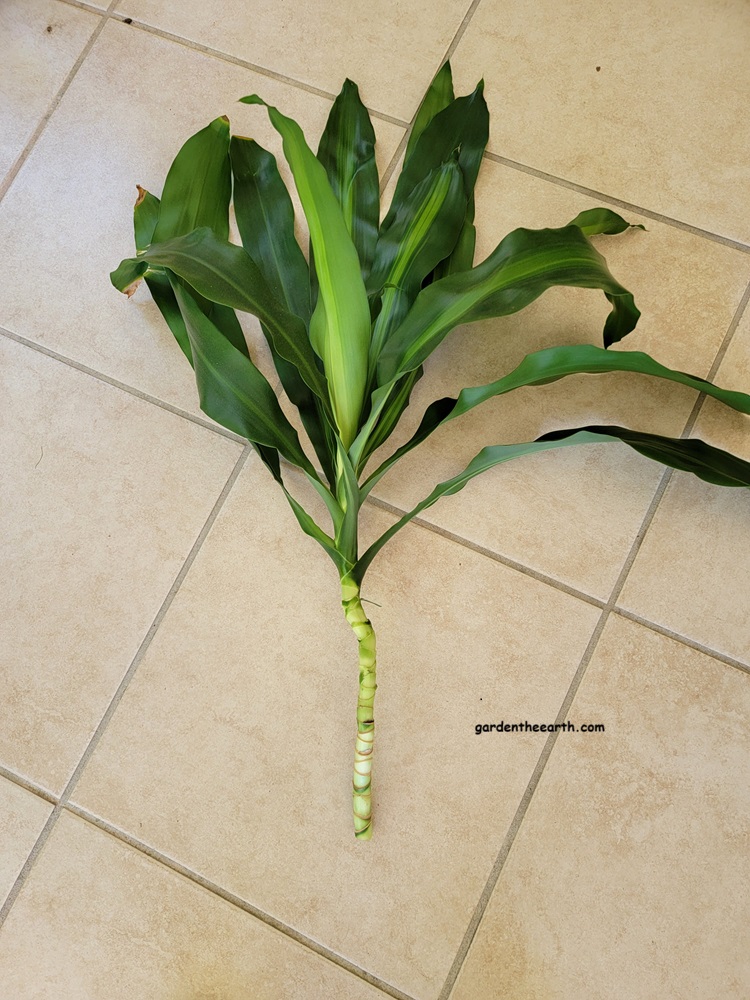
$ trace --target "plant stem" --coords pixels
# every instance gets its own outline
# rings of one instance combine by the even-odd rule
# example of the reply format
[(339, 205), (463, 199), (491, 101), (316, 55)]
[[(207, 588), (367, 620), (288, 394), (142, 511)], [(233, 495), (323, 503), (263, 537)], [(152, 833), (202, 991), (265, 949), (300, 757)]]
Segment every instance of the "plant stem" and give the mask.
[(375, 635), (373, 628), (363, 609), (359, 594), (359, 587), (349, 578), (343, 578), (342, 583), (342, 603), (347, 621), (357, 637), (359, 649), (359, 687), (357, 707), (357, 731), (353, 777), (353, 814), (356, 839), (372, 839), (371, 776), (374, 739), (374, 701), (376, 689), (376, 658)]

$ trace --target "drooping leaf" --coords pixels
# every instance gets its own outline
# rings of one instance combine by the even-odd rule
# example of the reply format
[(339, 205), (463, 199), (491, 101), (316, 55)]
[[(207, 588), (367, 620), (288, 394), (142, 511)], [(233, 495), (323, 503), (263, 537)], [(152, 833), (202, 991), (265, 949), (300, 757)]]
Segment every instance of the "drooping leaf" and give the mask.
[(619, 234), (630, 228), (639, 229), (645, 231), (645, 225), (629, 223), (616, 213), (608, 209), (598, 207), (580, 213), (570, 224), (578, 227), (587, 236), (602, 234), (609, 235)]
[(727, 486), (750, 486), (750, 463), (696, 439), (676, 439), (638, 432), (615, 426), (590, 426), (551, 432), (534, 441), (520, 444), (490, 446), (482, 449), (460, 474), (437, 485), (430, 495), (397, 521), (367, 549), (351, 572), (351, 578), (360, 584), (369, 565), (385, 544), (403, 527), (416, 516), (445, 496), (457, 493), (472, 479), (499, 464), (527, 455), (555, 448), (583, 444), (623, 442), (647, 457), (672, 467), (690, 472), (711, 483)]
[(563, 228), (535, 230), (517, 229), (504, 238), (493, 253), (483, 262), (470, 270), (441, 279), (421, 291), (407, 317), (390, 338), (380, 357), (377, 379), (381, 385), (422, 363), (449, 332), (459, 324), (514, 313), (523, 308), (552, 286), (561, 285), (602, 289), (613, 306), (604, 327), (604, 346), (617, 342), (634, 328), (640, 314), (630, 293), (612, 277), (604, 260), (577, 226), (571, 225)]
[(633, 372), (676, 382), (705, 393), (736, 410), (750, 415), (750, 394), (724, 389), (701, 378), (663, 366), (644, 352), (634, 352), (605, 350), (592, 345), (571, 345), (543, 350), (527, 355), (517, 367), (507, 375), (489, 384), (462, 390), (457, 398), (446, 397), (430, 404), (413, 436), (370, 475), (362, 487), (363, 495), (367, 495), (374, 486), (398, 460), (427, 438), (437, 427), (464, 414), (487, 400), (523, 387), (545, 385), (572, 375), (620, 372)]
[[(244, 249), (218, 239), (210, 229), (203, 228), (162, 244), (154, 244), (135, 261), (164, 266), (185, 280), (197, 293), (214, 302), (254, 314), (269, 332), (276, 352), (296, 366), (307, 385), (327, 404), (326, 382), (318, 369), (303, 322), (284, 308), (275, 297), (257, 266)], [(124, 261), (111, 277), (115, 287), (132, 262)]]
[(201, 407), (212, 419), (252, 442), (274, 448), (291, 463), (314, 475), (314, 470), (301, 448), (297, 433), (284, 415), (272, 388), (251, 360), (231, 345), (209, 320), (183, 285), (173, 279), (173, 289), (189, 335)]
[(418, 139), (437, 113), (441, 111), (454, 100), (454, 95), (450, 63), (446, 61), (436, 75), (422, 100), (416, 115), (410, 134), (405, 154), (404, 161), (408, 161), (414, 151)]
[(375, 155), (375, 135), (368, 112), (361, 100), (356, 84), (347, 79), (334, 102), (318, 147), (317, 158), (324, 168), (341, 209), (347, 229), (357, 250), (363, 279), (367, 276), (372, 262), (378, 233), (380, 204), (378, 173)]
[(370, 327), (370, 313), (356, 249), (347, 230), (344, 218), (325, 171), (308, 146), (299, 125), (256, 96), (241, 98), (244, 103), (266, 105), (272, 125), (282, 137), (285, 156), (291, 169), (307, 221), (314, 253), (320, 292), (310, 325), (310, 340), (316, 352), (323, 360), (335, 420), (344, 445), (348, 448), (357, 432), (365, 394)]

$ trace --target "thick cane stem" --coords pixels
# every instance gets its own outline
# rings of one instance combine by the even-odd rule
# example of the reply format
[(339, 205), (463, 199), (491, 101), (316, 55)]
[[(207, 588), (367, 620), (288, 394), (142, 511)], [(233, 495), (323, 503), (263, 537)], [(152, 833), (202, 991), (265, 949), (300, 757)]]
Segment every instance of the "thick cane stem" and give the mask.
[(372, 763), (374, 739), (374, 717), (373, 712), (376, 687), (376, 660), (375, 633), (362, 607), (358, 586), (349, 580), (343, 580), (342, 585), (342, 601), (347, 621), (357, 637), (359, 646), (359, 689), (357, 707), (357, 731), (353, 780), (353, 813), (356, 839), (370, 839), (372, 835), (372, 814), (371, 795)]

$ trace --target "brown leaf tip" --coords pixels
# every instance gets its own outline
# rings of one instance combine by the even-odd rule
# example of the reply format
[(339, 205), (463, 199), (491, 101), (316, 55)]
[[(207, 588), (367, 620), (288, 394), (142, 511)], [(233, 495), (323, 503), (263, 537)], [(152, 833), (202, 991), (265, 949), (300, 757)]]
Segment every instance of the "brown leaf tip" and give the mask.
[(143, 201), (148, 193), (146, 189), (137, 184), (136, 186), (138, 193), (134, 208), (137, 208)]
[(142, 278), (139, 278), (123, 289), (123, 293), (130, 299), (136, 291), (141, 282)]

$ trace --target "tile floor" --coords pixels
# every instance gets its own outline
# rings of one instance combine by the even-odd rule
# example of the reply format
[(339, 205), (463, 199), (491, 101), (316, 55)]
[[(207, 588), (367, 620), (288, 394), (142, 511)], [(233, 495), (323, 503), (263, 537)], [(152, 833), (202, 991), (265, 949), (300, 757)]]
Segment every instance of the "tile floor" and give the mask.
[[(0, 237), (6, 262), (0, 292), (0, 365), (3, 456), (0, 651), (0, 998), (34, 1000), (360, 1000), (569, 1000), (731, 1000), (750, 995), (750, 780), (750, 496), (668, 472), (618, 445), (566, 450), (500, 467), (403, 530), (376, 561), (366, 581), (380, 648), (375, 840), (355, 843), (347, 815), (357, 652), (338, 608), (338, 584), (323, 552), (299, 533), (284, 500), (243, 444), (200, 414), (191, 373), (144, 290), (128, 303), (109, 286), (108, 273), (131, 250), (130, 211), (136, 182), (158, 192), (172, 156), (185, 137), (226, 111), (237, 129), (280, 151), (263, 113), (234, 102), (256, 90), (294, 116), (315, 140), (345, 74), (357, 80), (374, 117), (385, 192), (421, 94), (448, 53), (460, 93), (484, 76), (494, 124), (477, 194), (480, 256), (515, 226), (561, 225), (590, 205), (605, 204), (647, 227), (601, 243), (615, 275), (635, 293), (644, 318), (623, 347), (647, 350), (666, 364), (750, 392), (750, 223), (748, 6), (740, 0), (627, 4), (420, 0), (287, 3), (4, 0), (0, 28), (10, 57), (0, 70)], [(363, 518), (371, 538), (488, 443), (530, 439), (550, 428), (602, 421), (700, 437), (750, 459), (750, 421), (684, 388), (626, 376), (574, 381), (506, 396), (445, 428), (381, 483)], [(559, 342), (597, 343), (607, 304), (596, 293), (556, 288), (518, 316), (459, 329), (431, 359), (404, 425), (407, 434), (429, 399), (496, 378), (530, 351)], [(505, 720), (603, 722), (604, 733), (474, 735), (475, 723)], [(243, 324), (261, 366), (270, 369), (254, 319)]]

